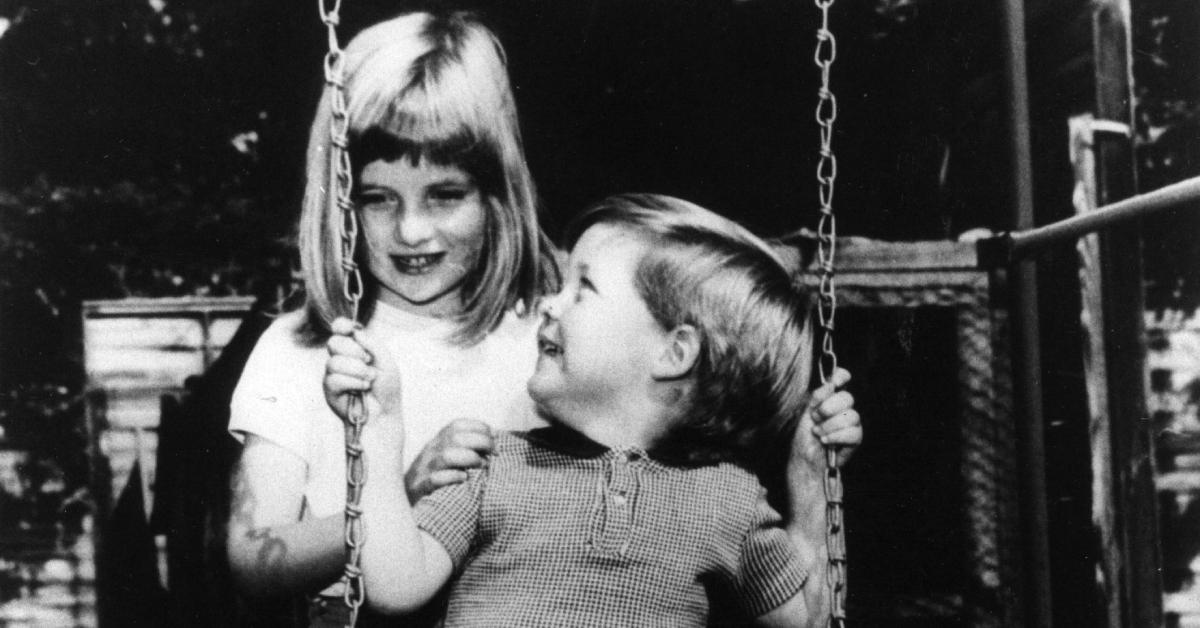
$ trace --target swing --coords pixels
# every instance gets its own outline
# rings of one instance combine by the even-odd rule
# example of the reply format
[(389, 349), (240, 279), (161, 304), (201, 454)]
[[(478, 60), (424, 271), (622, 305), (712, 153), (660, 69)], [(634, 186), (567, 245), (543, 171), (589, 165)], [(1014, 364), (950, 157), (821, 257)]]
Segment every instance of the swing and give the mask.
[[(836, 309), (836, 294), (834, 277), (836, 245), (836, 218), (832, 207), (837, 170), (836, 156), (832, 148), (833, 127), (837, 116), (836, 98), (830, 87), (831, 68), (836, 56), (836, 39), (829, 27), (829, 10), (835, 0), (814, 0), (821, 13), (821, 23), (818, 29), (814, 60), (822, 73), (815, 116), (820, 128), (820, 143), (817, 173), (820, 208), (817, 258), (820, 268), (817, 311), (821, 328), (821, 352), (818, 360), (819, 372), (822, 383), (828, 382), (836, 371), (837, 359), (833, 343)], [(831, 628), (845, 626), (846, 567), (847, 563), (843, 515), (843, 488), (836, 447), (826, 447), (827, 467), (824, 482), (826, 501), (826, 540), (828, 556), (826, 579), (830, 594), (830, 610), (828, 624)]]
[[(343, 295), (350, 307), (351, 320), (358, 320), (363, 286), (360, 272), (354, 260), (359, 227), (351, 198), (352, 174), (348, 148), (349, 119), (346, 106), (344, 76), (344, 57), (337, 38), (341, 0), (335, 0), (332, 8), (326, 10), (324, 0), (318, 0), (318, 8), (328, 36), (328, 50), (324, 58), (325, 81), (331, 86), (331, 145), (328, 189), (329, 211), (338, 210), (341, 214), (341, 267), (343, 271)], [(365, 462), (361, 445), (361, 432), (368, 418), (361, 393), (349, 397), (345, 429), (347, 486), (344, 535), (347, 552), (347, 561), (340, 581), (343, 589), (343, 600), (349, 610), (348, 625), (353, 628), (365, 598), (365, 590), (360, 566), (361, 552), (365, 537), (360, 504), (365, 478)]]
[[(832, 343), (836, 308), (834, 273), (836, 226), (833, 202), (837, 165), (832, 146), (833, 129), (837, 114), (836, 98), (830, 88), (831, 67), (836, 57), (836, 40), (829, 28), (829, 10), (835, 0), (814, 0), (822, 15), (813, 59), (822, 72), (815, 117), (820, 127), (820, 144), (817, 177), (819, 184), (818, 262), (820, 266), (818, 313), (821, 330), (821, 351), (818, 361), (821, 383), (829, 382), (836, 370), (838, 360)], [(327, 30), (328, 47), (323, 64), (326, 83), (330, 86), (331, 123), (330, 127), (329, 210), (341, 213), (341, 267), (343, 271), (343, 291), (351, 319), (357, 321), (363, 289), (361, 274), (354, 260), (358, 233), (358, 223), (351, 200), (352, 176), (348, 145), (349, 120), (345, 97), (344, 56), (337, 37), (341, 0), (333, 0), (333, 5), (327, 9), (325, 0), (317, 0), (320, 17)], [(344, 601), (349, 611), (347, 626), (354, 627), (365, 596), (360, 560), (365, 537), (360, 502), (365, 479), (365, 463), (361, 441), (362, 430), (368, 419), (361, 393), (350, 396), (345, 428), (346, 472), (345, 540), (347, 560), (341, 579)], [(826, 539), (828, 554), (826, 577), (831, 603), (827, 626), (836, 627), (845, 626), (846, 562), (843, 517), (843, 488), (836, 447), (826, 449), (827, 469), (824, 479), (826, 502)]]

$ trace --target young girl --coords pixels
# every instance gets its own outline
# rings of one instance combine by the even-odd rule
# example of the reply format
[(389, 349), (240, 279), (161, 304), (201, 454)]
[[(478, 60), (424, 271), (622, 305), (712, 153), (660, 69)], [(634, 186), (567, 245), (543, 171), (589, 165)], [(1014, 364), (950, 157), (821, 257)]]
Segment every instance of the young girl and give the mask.
[[(734, 601), (744, 614), (770, 626), (806, 626), (821, 621), (824, 580), (807, 572), (824, 568), (824, 548), (804, 541), (821, 528), (795, 504), (787, 526), (769, 505), (752, 469), (794, 437), (789, 478), (795, 494), (811, 493), (821, 476), (804, 457), (820, 449), (805, 418), (812, 351), (808, 294), (793, 287), (789, 273), (769, 246), (730, 221), (676, 198), (641, 195), (612, 197), (583, 215), (570, 238), (572, 248), (562, 292), (543, 301), (537, 367), (527, 388), (550, 427), (500, 436), (488, 466), (466, 482), (434, 492), (412, 507), (384, 482), (363, 492), (366, 525), (393, 542), (368, 545), (362, 557), (369, 604), (394, 613), (421, 607), (454, 575), (445, 625), (580, 626), (705, 626), (716, 594)], [(375, 416), (368, 453), (379, 457), (406, 444), (402, 399), (416, 391), (393, 372), (393, 360), (364, 333), (340, 319), (332, 339), (326, 399), (342, 415), (345, 391), (366, 390)], [(829, 441), (856, 442), (854, 422), (830, 432)], [(395, 470), (390, 466), (379, 473), (386, 480)]]
[[(533, 184), (525, 162), (502, 50), (494, 36), (470, 16), (412, 13), (373, 26), (356, 36), (345, 49), (354, 188), (361, 228), (359, 254), (366, 291), (362, 314), (367, 333), (392, 356), (407, 390), (399, 410), (405, 418), (407, 447), (370, 457), (368, 485), (416, 498), (441, 486), (466, 480), (466, 469), (480, 466), (493, 447), (491, 428), (526, 429), (539, 422), (524, 387), (537, 362), (534, 300), (557, 289), (558, 277), (552, 251), (537, 222)], [(340, 216), (328, 209), (329, 93), (324, 94), (310, 136), (307, 189), (299, 229), (306, 302), (303, 309), (280, 316), (258, 342), (234, 394), (230, 430), (246, 444), (235, 475), (227, 544), (231, 566), (243, 590), (255, 594), (323, 593), (316, 608), (317, 620), (338, 623), (341, 603), (337, 583), (344, 563), (345, 468), (342, 421), (328, 408), (321, 392), (330, 322), (350, 311), (341, 296)], [(821, 416), (856, 417), (848, 394), (824, 390)], [(371, 531), (367, 544), (391, 542), (384, 533)], [(403, 479), (402, 486), (386, 483), (383, 468)]]
[[(528, 428), (532, 412), (523, 385), (533, 370), (536, 318), (528, 313), (535, 298), (556, 288), (558, 279), (553, 252), (537, 223), (534, 188), (523, 154), (516, 113), (500, 46), (490, 31), (468, 16), (413, 13), (370, 27), (352, 40), (345, 51), (350, 143), (366, 290), (362, 310), (367, 329), (397, 357), (402, 378), (414, 386), (401, 408), (409, 420), (411, 445), (396, 465), (410, 472), (406, 489), (414, 496), (466, 477), (463, 469), (479, 464), (491, 445), (489, 427)], [(234, 498), (227, 545), (232, 569), (244, 591), (263, 594), (325, 591), (342, 574), (345, 470), (342, 422), (326, 407), (321, 390), (330, 320), (349, 311), (341, 293), (340, 217), (328, 204), (329, 93), (324, 94), (310, 136), (307, 187), (298, 231), (306, 300), (303, 309), (280, 316), (259, 340), (233, 396), (230, 430), (245, 441), (234, 483)]]

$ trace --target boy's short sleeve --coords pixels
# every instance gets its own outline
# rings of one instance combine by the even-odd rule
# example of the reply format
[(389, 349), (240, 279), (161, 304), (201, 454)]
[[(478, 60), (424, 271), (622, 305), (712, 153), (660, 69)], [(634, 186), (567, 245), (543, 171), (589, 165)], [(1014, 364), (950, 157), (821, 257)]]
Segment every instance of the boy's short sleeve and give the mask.
[(806, 565), (782, 525), (781, 516), (767, 503), (764, 492), (759, 495), (755, 504), (750, 526), (741, 550), (738, 569), (733, 584), (735, 595), (747, 617), (758, 617), (776, 608), (791, 599), (802, 587), (808, 577)]
[(486, 471), (478, 469), (469, 470), (467, 480), (456, 484), (446, 486), (420, 499), (413, 509), (413, 516), (419, 528), (429, 534), (445, 548), (453, 563), (456, 571), (460, 570), (474, 545), (478, 529)]

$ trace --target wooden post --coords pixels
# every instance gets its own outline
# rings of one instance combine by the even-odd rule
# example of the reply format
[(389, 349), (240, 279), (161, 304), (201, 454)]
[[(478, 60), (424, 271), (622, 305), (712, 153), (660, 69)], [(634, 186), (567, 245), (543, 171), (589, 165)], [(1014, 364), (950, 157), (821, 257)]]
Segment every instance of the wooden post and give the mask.
[[(1108, 448), (1101, 441), (1094, 442), (1093, 467), (1110, 474), (1110, 487), (1097, 486), (1095, 513), (1103, 509), (1111, 537), (1102, 560), (1112, 580), (1105, 587), (1111, 598), (1106, 601), (1110, 626), (1159, 626), (1162, 621), (1157, 505), (1153, 474), (1153, 439), (1146, 411), (1146, 379), (1144, 355), (1142, 251), (1140, 223), (1100, 233), (1095, 274), (1101, 299), (1092, 312), (1103, 321), (1103, 379), (1107, 416)], [(1103, 124), (1133, 127), (1130, 46), (1130, 9), (1128, 0), (1103, 0), (1095, 3), (1093, 26), (1095, 97), (1095, 117)], [(1129, 136), (1107, 133), (1094, 137), (1095, 163), (1095, 205), (1106, 205), (1136, 193), (1132, 140)]]
[[(1088, 406), (1092, 478), (1092, 521), (1101, 555), (1095, 557), (1097, 595), (1100, 600), (1107, 626), (1119, 626), (1121, 621), (1121, 595), (1118, 587), (1121, 574), (1120, 545), (1113, 499), (1112, 432), (1108, 406), (1108, 379), (1105, 336), (1104, 301), (1099, 234), (1092, 233), (1078, 240), (1081, 311), (1080, 321), (1083, 334), (1083, 365)], [(1069, 119), (1070, 157), (1075, 179), (1072, 201), (1077, 215), (1096, 210), (1096, 166), (1094, 149), (1094, 118), (1090, 113)]]

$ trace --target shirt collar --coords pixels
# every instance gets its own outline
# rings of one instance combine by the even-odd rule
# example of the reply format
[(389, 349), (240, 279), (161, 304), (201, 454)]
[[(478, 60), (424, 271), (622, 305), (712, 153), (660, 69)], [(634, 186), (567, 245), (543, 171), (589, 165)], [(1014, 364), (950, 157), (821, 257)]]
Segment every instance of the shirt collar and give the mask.
[[(585, 435), (557, 421), (552, 420), (549, 426), (535, 429), (524, 434), (527, 440), (562, 454), (578, 458), (598, 458), (613, 450), (608, 447), (591, 439)], [(645, 452), (650, 459), (664, 465), (678, 467), (695, 467), (706, 466), (706, 464), (690, 461), (682, 448), (667, 443), (663, 443)]]

